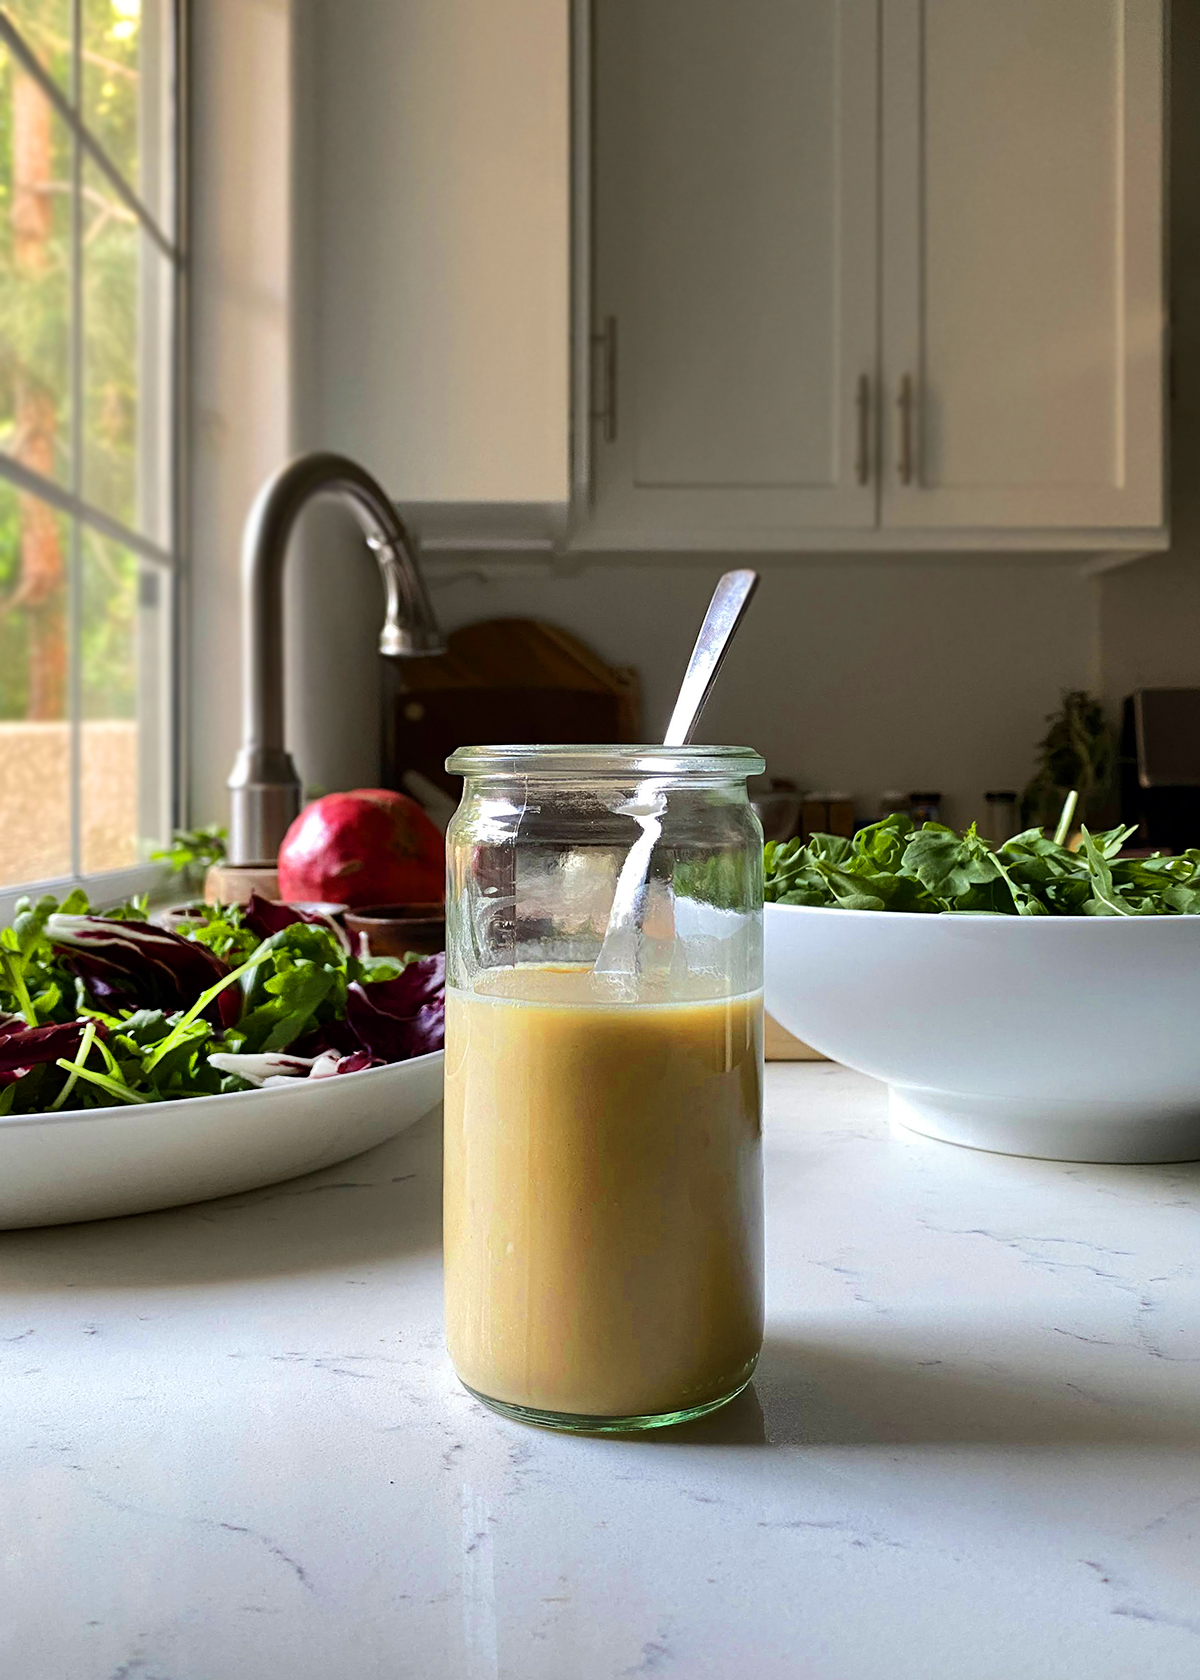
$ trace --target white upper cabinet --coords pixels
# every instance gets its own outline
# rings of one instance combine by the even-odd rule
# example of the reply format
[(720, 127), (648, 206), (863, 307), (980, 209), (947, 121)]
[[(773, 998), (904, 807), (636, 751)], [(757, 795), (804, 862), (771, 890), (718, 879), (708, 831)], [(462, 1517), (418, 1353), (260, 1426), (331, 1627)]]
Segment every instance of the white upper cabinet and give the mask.
[(870, 528), (876, 519), (871, 426), (877, 331), (878, 28), (876, 0), (600, 0), (595, 9), (595, 256), (591, 366), (594, 411), (593, 506), (597, 533), (631, 543), (684, 541), (698, 528), (746, 537), (804, 527)]
[(833, 549), (1004, 548), (1139, 551), (1163, 544), (1163, 29), (1161, 0), (707, 0), (594, 0), (585, 86), (591, 95), (590, 156), (579, 172), (575, 544), (588, 548)]
[(883, 377), (891, 399), (886, 410), (882, 524), (896, 527), (1156, 527), (1162, 520), (1162, 44), (1158, 0), (887, 0), (883, 7), (884, 213)]
[(402, 505), (427, 546), (507, 548), (551, 539), (563, 528), (570, 491), (570, 16), (568, 0), (327, 0), (298, 7), (296, 124), (297, 442), (338, 449), (362, 459)]

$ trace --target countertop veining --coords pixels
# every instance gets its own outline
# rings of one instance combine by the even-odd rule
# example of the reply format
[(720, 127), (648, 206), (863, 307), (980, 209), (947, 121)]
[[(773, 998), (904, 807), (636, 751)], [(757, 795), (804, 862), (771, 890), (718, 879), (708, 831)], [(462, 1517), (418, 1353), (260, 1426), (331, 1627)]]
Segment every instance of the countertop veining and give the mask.
[(714, 1419), (642, 1439), (567, 1439), (496, 1419), (457, 1387), (441, 1343), (439, 1129), (435, 1118), (366, 1156), (303, 1180), (177, 1211), (85, 1226), (0, 1234), (0, 1352), (4, 1399), (1, 1666), (15, 1680), (393, 1680), (592, 1680), (641, 1675), (769, 1680), (1111, 1680), (1200, 1674), (1200, 1300), (1200, 1167), (1084, 1167), (988, 1156), (889, 1131), (883, 1088), (828, 1063), (768, 1068), (768, 1339), (754, 1388)]

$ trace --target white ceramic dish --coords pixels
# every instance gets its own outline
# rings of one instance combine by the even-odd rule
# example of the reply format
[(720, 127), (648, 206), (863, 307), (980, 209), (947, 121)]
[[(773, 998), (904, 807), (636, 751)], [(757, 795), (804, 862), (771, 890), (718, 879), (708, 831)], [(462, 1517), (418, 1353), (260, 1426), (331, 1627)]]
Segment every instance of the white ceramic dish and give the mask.
[(1148, 1162), (1200, 1159), (1200, 917), (1110, 918), (966, 917), (855, 911), (770, 904), (765, 907), (765, 1000), (768, 1011), (788, 1030), (838, 1062), (888, 1082), (894, 1119), (931, 1137), (999, 1152), (1079, 1161)]
[(444, 1051), (437, 1051), (400, 1063), (335, 1077), (218, 1096), (63, 1113), (8, 1116), (0, 1121), (0, 1228), (55, 1224), (137, 1213), (242, 1191), (322, 1168), (359, 1153), (406, 1129), (442, 1100)]

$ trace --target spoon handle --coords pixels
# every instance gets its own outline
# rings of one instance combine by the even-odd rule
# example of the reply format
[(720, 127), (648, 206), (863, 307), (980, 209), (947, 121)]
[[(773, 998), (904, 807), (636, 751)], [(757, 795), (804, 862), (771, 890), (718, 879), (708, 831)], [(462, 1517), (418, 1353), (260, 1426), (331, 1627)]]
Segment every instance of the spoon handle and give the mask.
[(697, 638), (664, 739), (664, 746), (678, 746), (688, 743), (719, 671), (730, 642), (758, 584), (758, 574), (749, 568), (726, 572), (718, 582)]
[[(651, 854), (660, 837), (665, 806), (661, 785), (650, 778), (639, 784), (627, 808), (641, 832), (625, 857), (616, 885), (605, 935), (593, 969), (598, 974), (634, 974), (638, 969), (642, 913)], [(663, 744), (668, 747), (687, 745), (717, 675), (729, 644), (760, 579), (754, 570), (744, 569), (724, 573), (716, 586), (694, 647)]]

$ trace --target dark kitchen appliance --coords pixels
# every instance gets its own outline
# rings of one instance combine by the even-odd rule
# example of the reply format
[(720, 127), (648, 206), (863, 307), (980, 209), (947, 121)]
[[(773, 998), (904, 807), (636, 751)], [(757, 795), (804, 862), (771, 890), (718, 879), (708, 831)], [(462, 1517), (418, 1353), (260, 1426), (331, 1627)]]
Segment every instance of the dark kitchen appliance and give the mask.
[(1122, 822), (1139, 824), (1139, 832), (1132, 844), (1177, 852), (1200, 844), (1200, 688), (1140, 689), (1124, 701), (1119, 768)]

